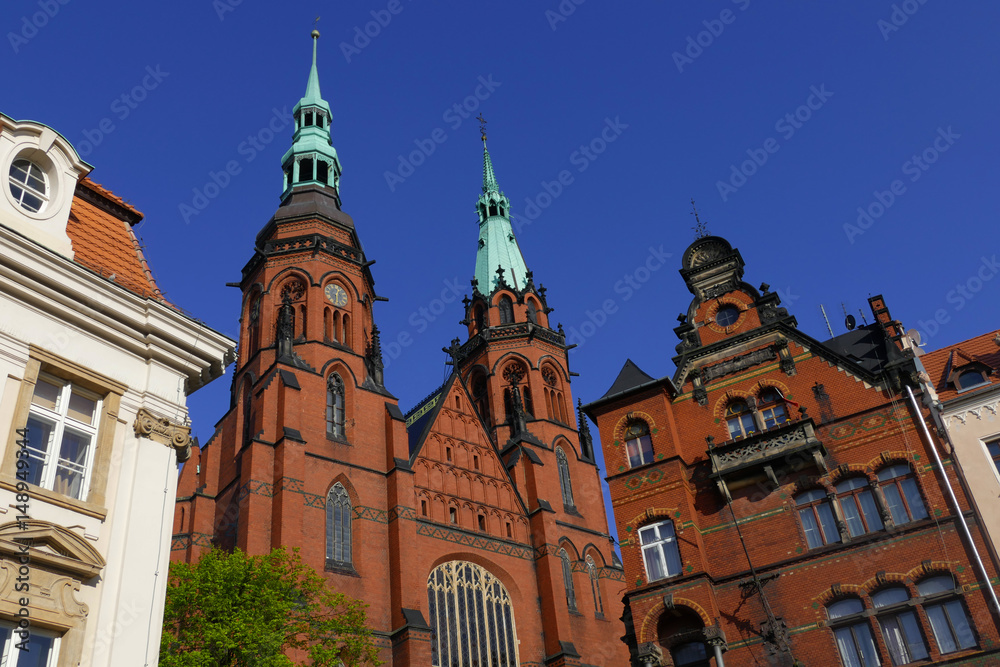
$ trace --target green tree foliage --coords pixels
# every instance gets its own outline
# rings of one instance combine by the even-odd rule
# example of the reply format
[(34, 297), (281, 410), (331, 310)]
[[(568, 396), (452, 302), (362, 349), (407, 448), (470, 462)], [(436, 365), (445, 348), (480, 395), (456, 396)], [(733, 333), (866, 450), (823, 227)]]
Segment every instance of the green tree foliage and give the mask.
[(196, 564), (171, 563), (159, 664), (163, 667), (330, 667), (380, 664), (370, 631), (366, 625), (366, 605), (330, 588), (324, 579), (302, 561), (296, 549), (291, 554), (280, 547), (267, 555), (250, 557), (238, 550), (231, 553), (219, 550), (208, 551)]

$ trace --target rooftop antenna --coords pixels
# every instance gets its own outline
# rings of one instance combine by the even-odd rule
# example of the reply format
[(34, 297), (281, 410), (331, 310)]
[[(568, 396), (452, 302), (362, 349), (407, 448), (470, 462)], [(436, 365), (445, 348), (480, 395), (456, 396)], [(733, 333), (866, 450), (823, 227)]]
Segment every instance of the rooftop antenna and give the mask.
[(864, 313), (859, 307), (859, 313), (865, 326), (869, 325), (868, 324)]
[(695, 201), (692, 197), (691, 201), (693, 210), (692, 213), (696, 220), (696, 226), (692, 227), (692, 229), (695, 233), (696, 240), (711, 235), (705, 223), (701, 222), (695, 203)]
[(835, 337), (831, 327), (823, 304), (820, 304), (820, 308), (825, 322), (831, 338)]

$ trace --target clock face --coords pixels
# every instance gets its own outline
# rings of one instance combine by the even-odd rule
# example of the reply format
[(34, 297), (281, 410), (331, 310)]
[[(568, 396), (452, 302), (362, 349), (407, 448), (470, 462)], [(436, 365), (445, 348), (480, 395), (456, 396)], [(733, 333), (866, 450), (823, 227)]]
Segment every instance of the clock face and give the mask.
[(337, 284), (329, 284), (324, 291), (327, 299), (334, 305), (341, 308), (346, 306), (348, 302), (348, 296), (345, 290)]

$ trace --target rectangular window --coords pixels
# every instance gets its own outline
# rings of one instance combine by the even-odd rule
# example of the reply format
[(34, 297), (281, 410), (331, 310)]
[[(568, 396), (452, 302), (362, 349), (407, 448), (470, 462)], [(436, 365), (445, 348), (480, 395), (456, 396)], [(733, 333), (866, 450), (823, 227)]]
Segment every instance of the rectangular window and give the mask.
[(941, 653), (945, 654), (976, 646), (974, 634), (970, 625), (968, 617), (960, 600), (951, 600), (942, 604), (926, 606), (925, 609)]
[(880, 663), (870, 628), (866, 623), (859, 623), (851, 626), (838, 628), (834, 632), (840, 654), (845, 667), (879, 667)]
[(673, 523), (669, 521), (665, 521), (645, 527), (639, 531), (640, 542), (648, 580), (653, 581), (677, 575), (681, 572), (681, 563)]
[(927, 658), (928, 654), (919, 626), (916, 614), (911, 610), (890, 616), (880, 616), (878, 620), (887, 647), (894, 665), (902, 665)]
[(1000, 474), (1000, 438), (985, 442), (988, 452), (996, 469)]
[(59, 644), (59, 638), (31, 627), (26, 651), (16, 647), (23, 640), (14, 633), (14, 628), (6, 624), (0, 624), (0, 664), (4, 667), (56, 667)]
[(71, 383), (49, 375), (41, 375), (37, 381), (31, 401), (27, 423), (28, 457), (27, 482), (79, 500), (87, 497), (97, 438), (97, 424), (101, 401), (99, 396)]

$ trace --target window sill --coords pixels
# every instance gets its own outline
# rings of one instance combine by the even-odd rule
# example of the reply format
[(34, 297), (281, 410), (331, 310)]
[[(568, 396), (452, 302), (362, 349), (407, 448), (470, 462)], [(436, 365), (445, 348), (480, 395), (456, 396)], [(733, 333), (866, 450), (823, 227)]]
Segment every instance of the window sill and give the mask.
[[(76, 499), (60, 494), (48, 489), (29, 484), (28, 494), (31, 500), (39, 500), (55, 506), (71, 510), (97, 519), (103, 522), (107, 515), (107, 509), (99, 505)], [(17, 493), (17, 480), (4, 473), (0, 478), (0, 488)]]
[(327, 560), (325, 564), (324, 572), (360, 578), (360, 575), (351, 564), (341, 563), (337, 563), (333, 561)]
[(339, 437), (327, 431), (326, 436), (327, 441), (348, 446), (351, 446), (351, 443), (344, 437)]

